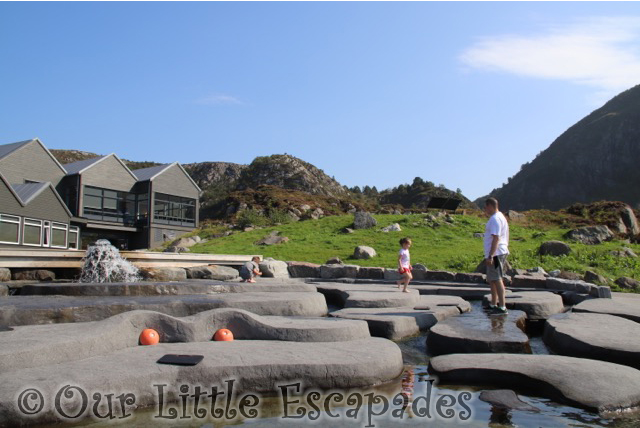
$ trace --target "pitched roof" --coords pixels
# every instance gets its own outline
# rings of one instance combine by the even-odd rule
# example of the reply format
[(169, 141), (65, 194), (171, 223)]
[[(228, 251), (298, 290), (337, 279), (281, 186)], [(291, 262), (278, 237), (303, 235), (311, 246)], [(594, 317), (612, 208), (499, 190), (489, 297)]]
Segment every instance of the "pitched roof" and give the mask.
[(39, 182), (37, 183), (12, 184), (15, 194), (24, 202), (25, 206), (51, 184), (48, 182)]
[(63, 165), (67, 172), (67, 175), (73, 175), (82, 172), (87, 168), (100, 161), (104, 159), (107, 156), (101, 156), (93, 158), (79, 161), (66, 164)]
[(81, 174), (90, 168), (110, 157), (115, 158), (121, 165), (133, 178), (137, 180), (137, 178), (132, 172), (122, 161), (118, 156), (113, 153), (103, 156), (75, 162), (64, 165), (68, 172), (67, 175)]
[(164, 164), (160, 165), (146, 168), (137, 169), (132, 171), (135, 176), (137, 177), (138, 181), (144, 181), (151, 180), (168, 168), (174, 164)]
[(0, 159), (4, 158), (17, 150), (31, 143), (37, 143), (43, 149), (62, 171), (66, 173), (65, 169), (62, 165), (48, 149), (38, 138), (34, 138), (34, 139), (13, 143), (2, 145), (0, 145)]
[(11, 153), (21, 147), (35, 140), (24, 140), (26, 141), (17, 142), (8, 144), (0, 145), (0, 159)]
[(179, 168), (186, 176), (194, 186), (200, 192), (202, 191), (199, 187), (191, 177), (182, 166), (179, 162), (173, 162), (175, 163), (161, 165), (147, 168), (138, 169), (133, 171), (134, 175), (138, 178), (138, 181), (151, 181), (168, 169), (174, 165), (179, 167)]

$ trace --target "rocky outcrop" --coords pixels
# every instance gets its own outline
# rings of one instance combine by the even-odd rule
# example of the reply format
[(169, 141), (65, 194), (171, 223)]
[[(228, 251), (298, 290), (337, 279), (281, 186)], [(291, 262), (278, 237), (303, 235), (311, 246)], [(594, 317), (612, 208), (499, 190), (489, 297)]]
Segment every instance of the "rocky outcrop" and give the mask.
[(370, 213), (366, 212), (356, 212), (354, 215), (354, 229), (367, 229), (372, 228), (377, 225), (377, 221)]
[(234, 280), (239, 278), (239, 271), (230, 267), (215, 265), (205, 265), (203, 266), (199, 266), (187, 268), (186, 269), (187, 278), (192, 279), (210, 279), (224, 281)]
[(614, 238), (614, 235), (607, 226), (599, 225), (601, 226), (592, 226), (579, 228), (569, 232), (564, 236), (567, 238), (588, 245), (596, 245)]
[(556, 256), (567, 255), (571, 253), (571, 248), (565, 243), (561, 241), (548, 241), (541, 244), (538, 251), (540, 255), (547, 255)]

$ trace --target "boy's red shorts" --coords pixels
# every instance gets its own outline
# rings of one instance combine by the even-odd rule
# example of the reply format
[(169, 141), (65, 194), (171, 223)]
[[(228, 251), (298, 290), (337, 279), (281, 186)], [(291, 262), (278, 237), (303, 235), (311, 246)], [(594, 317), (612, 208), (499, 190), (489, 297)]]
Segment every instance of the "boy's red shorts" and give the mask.
[(410, 273), (412, 269), (410, 268), (399, 268), (398, 270), (399, 274)]

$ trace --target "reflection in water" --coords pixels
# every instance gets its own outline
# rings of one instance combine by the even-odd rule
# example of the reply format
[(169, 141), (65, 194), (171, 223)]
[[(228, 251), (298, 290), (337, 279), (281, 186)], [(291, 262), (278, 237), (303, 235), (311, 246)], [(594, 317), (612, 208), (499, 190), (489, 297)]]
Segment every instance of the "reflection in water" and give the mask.
[(503, 333), (504, 329), (505, 321), (508, 318), (505, 316), (490, 316), (491, 326), (492, 331), (495, 333)]
[(488, 426), (493, 427), (514, 426), (512, 422), (511, 417), (510, 410), (493, 405), (491, 407), (491, 413)]

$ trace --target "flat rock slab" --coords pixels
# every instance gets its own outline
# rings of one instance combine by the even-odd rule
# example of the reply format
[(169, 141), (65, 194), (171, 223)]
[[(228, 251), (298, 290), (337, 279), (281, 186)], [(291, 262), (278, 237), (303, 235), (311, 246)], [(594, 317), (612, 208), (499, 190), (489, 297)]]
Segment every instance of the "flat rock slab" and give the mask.
[[(449, 283), (447, 284), (440, 284), (436, 285), (432, 284), (426, 285), (422, 284), (412, 285), (410, 287), (417, 289), (421, 295), (431, 295), (454, 296), (461, 297), (468, 300), (478, 300), (483, 298), (486, 294), (491, 292), (491, 288), (483, 284), (474, 285), (467, 283), (461, 284)], [(507, 290), (507, 294), (509, 294), (511, 290)]]
[(427, 337), (427, 345), (428, 353), (435, 356), (439, 355), (455, 353), (531, 353), (528, 336), (524, 333), (526, 314), (521, 311), (513, 310), (507, 315), (489, 315), (474, 313), (465, 314), (445, 320), (432, 327)]
[(195, 279), (186, 281), (152, 282), (87, 284), (75, 283), (41, 283), (25, 285), (21, 288), (20, 295), (55, 295), (78, 296), (142, 296), (175, 295), (215, 294), (221, 293), (266, 291), (275, 292), (316, 292), (316, 287), (300, 282), (287, 282), (261, 281), (257, 283), (232, 283), (220, 281)]
[(126, 348), (138, 346), (140, 333), (148, 327), (159, 332), (160, 342), (210, 342), (217, 329), (224, 328), (231, 330), (236, 340), (271, 340), (305, 342), (334, 342), (364, 339), (370, 337), (367, 325), (364, 321), (343, 320), (335, 318), (291, 318), (275, 316), (260, 316), (244, 310), (223, 308), (206, 311), (190, 317), (176, 318), (158, 312), (146, 311), (129, 311), (104, 320), (91, 322), (22, 326), (14, 327), (12, 331), (0, 331), (0, 373), (20, 369), (84, 359)]
[[(505, 301), (507, 309), (513, 309), (525, 312), (529, 320), (543, 320), (547, 319), (553, 315), (564, 311), (564, 304), (561, 296), (550, 292), (538, 291), (533, 291), (529, 292), (519, 292), (506, 295)], [(491, 296), (486, 294), (483, 299), (483, 305), (488, 306)]]
[(470, 310), (470, 304), (459, 297), (441, 296), (420, 296), (419, 304), (414, 307), (384, 308), (347, 308), (328, 314), (333, 317), (367, 321), (371, 336), (383, 337), (393, 340), (399, 340), (403, 338), (415, 335), (430, 328), (440, 321)]
[(499, 354), (451, 354), (436, 357), (430, 360), (429, 371), (438, 376), (440, 383), (458, 383), (468, 385), (487, 385), (505, 387), (512, 389), (527, 388), (556, 401), (598, 412), (613, 411), (632, 408), (640, 405), (640, 371), (630, 367), (602, 361), (553, 355)]
[(585, 301), (577, 305), (573, 309), (574, 312), (596, 313), (613, 315), (631, 320), (640, 324), (640, 295), (629, 294), (625, 293), (613, 293), (612, 299), (594, 299)]
[(553, 352), (563, 355), (601, 360), (626, 365), (640, 369), (640, 324), (614, 315), (585, 313), (558, 314), (546, 321), (543, 339)]
[(119, 296), (97, 297), (51, 296), (14, 296), (0, 299), (0, 325), (10, 326), (72, 322), (83, 322), (101, 320), (120, 313), (138, 309), (155, 311), (174, 316), (182, 317), (213, 309), (225, 307), (242, 309), (261, 315), (297, 316), (318, 317), (326, 316), (328, 310), (324, 296), (316, 292), (248, 292), (246, 293), (226, 293), (210, 295), (158, 296)]
[[(403, 372), (402, 353), (395, 343), (382, 338), (368, 338), (344, 342), (305, 343), (274, 341), (253, 341), (166, 343), (153, 346), (142, 346), (124, 349), (87, 359), (0, 373), (0, 426), (14, 426), (24, 424), (40, 424), (60, 422), (60, 416), (54, 413), (52, 401), (63, 385), (73, 385), (85, 390), (90, 400), (94, 392), (113, 393), (115, 397), (123, 392), (132, 393), (136, 396), (135, 406), (143, 407), (157, 404), (159, 394), (156, 385), (165, 383), (164, 400), (168, 402), (179, 401), (180, 385), (189, 385), (191, 395), (197, 385), (210, 392), (213, 385), (226, 392), (226, 380), (235, 379), (234, 394), (243, 392), (266, 393), (279, 391), (278, 386), (302, 381), (304, 388), (341, 389), (370, 386), (395, 379)], [(17, 405), (17, 396), (27, 388), (36, 388), (45, 397), (46, 405), (37, 415), (25, 417)], [(203, 355), (204, 359), (197, 365), (189, 367), (159, 364), (155, 362), (165, 354), (188, 354)], [(63, 401), (76, 409), (80, 407), (81, 396), (77, 391), (71, 396)], [(206, 399), (207, 405), (202, 407), (209, 408), (212, 400)], [(217, 408), (225, 405), (218, 402)]]
[(409, 289), (408, 293), (403, 292), (394, 284), (361, 284), (331, 283), (319, 282), (314, 284), (319, 292), (322, 293), (342, 307), (347, 308), (391, 308), (412, 306), (416, 305), (420, 300), (420, 294), (415, 289)]

